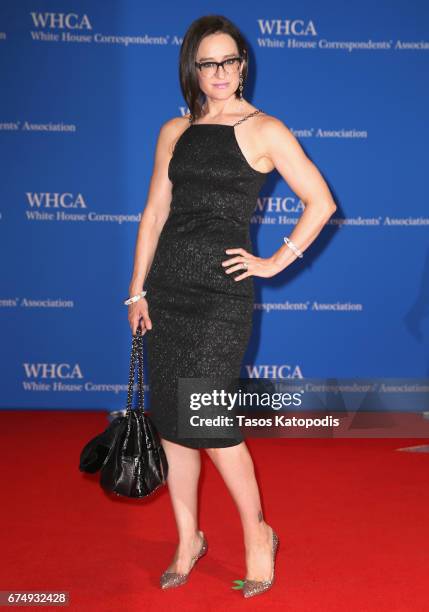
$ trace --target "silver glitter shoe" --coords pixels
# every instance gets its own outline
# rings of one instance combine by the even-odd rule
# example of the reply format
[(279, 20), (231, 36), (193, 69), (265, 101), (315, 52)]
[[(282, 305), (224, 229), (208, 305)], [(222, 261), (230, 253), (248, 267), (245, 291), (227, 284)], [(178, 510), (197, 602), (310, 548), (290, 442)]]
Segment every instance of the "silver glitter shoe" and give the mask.
[(275, 558), (279, 542), (279, 538), (272, 528), (272, 575), (270, 580), (257, 581), (255, 580), (244, 579), (242, 591), (244, 597), (248, 598), (253, 596), (264, 592), (269, 589), (272, 585), (274, 581)]
[(203, 556), (207, 552), (208, 548), (207, 541), (203, 532), (199, 530), (199, 533), (202, 539), (202, 544), (200, 550), (196, 556), (192, 557), (192, 561), (191, 566), (188, 573), (182, 574), (174, 572), (165, 571), (161, 576), (160, 581), (160, 585), (162, 589), (166, 589), (172, 587), (177, 587), (182, 585), (186, 583), (189, 575), (197, 560)]

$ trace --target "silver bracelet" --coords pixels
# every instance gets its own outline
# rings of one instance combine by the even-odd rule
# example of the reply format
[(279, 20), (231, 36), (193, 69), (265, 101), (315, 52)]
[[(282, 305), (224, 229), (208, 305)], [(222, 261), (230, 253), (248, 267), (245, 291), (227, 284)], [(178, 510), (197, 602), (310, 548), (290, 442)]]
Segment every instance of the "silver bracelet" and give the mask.
[(303, 258), (303, 254), (293, 242), (288, 237), (284, 237), (284, 241), (287, 245), (299, 258)]
[(147, 294), (147, 291), (144, 290), (138, 294), (127, 299), (123, 302), (125, 305), (129, 305), (137, 301), (143, 297)]

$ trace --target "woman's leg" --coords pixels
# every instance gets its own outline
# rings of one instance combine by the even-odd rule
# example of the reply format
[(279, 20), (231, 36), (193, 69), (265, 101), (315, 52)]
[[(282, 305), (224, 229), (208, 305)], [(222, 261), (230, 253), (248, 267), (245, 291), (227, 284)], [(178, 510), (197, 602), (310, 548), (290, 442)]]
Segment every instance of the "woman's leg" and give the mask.
[(235, 446), (223, 448), (209, 448), (205, 449), (221, 475), (237, 506), (243, 527), (247, 571), (246, 578), (253, 580), (267, 580), (271, 578), (272, 564), (272, 536), (270, 527), (263, 519), (259, 490), (254, 470), (253, 462), (245, 442), (243, 442)]
[(168, 473), (167, 482), (176, 522), (179, 539), (179, 543), (173, 561), (166, 570), (179, 573), (187, 573), (190, 569), (192, 557), (198, 553), (201, 547), (201, 537), (198, 530), (197, 505), (197, 494), (201, 463), (200, 450), (189, 448), (161, 438), (162, 445), (165, 451), (168, 463)]

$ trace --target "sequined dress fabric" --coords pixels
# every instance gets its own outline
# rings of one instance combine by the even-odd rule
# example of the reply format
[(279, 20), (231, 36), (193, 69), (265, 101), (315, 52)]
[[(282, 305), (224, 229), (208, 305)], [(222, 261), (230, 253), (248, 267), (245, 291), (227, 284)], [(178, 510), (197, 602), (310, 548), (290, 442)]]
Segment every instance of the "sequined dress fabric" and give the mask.
[(234, 438), (178, 437), (177, 386), (179, 377), (240, 377), (241, 363), (252, 332), (254, 288), (252, 275), (237, 282), (233, 279), (245, 270), (226, 274), (221, 262), (232, 257), (224, 249), (242, 247), (252, 253), (250, 234), (250, 220), (256, 206), (258, 195), (268, 175), (251, 168), (238, 143), (234, 125), (191, 123), (177, 140), (167, 171), (172, 185), (172, 198), (169, 216), (162, 230), (152, 264), (145, 283), (146, 297), (153, 326), (146, 334), (147, 359), (150, 394), (150, 415), (162, 438), (193, 448), (208, 448), (233, 446), (244, 440), (240, 430)]

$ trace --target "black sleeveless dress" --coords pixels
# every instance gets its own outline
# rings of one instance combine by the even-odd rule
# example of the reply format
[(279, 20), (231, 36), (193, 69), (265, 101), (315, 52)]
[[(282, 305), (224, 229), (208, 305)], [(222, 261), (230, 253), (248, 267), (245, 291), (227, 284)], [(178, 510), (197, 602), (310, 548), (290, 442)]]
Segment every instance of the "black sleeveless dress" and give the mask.
[(215, 124), (191, 124), (178, 138), (168, 169), (168, 175), (173, 185), (170, 214), (162, 230), (152, 264), (144, 285), (153, 327), (146, 332), (146, 342), (150, 397), (149, 414), (162, 438), (193, 448), (209, 448), (233, 446), (244, 440), (239, 430), (234, 438), (178, 437), (177, 383), (179, 377), (240, 377), (241, 363), (251, 335), (254, 298), (253, 276), (235, 282), (234, 278), (245, 270), (227, 274), (221, 262), (236, 255), (226, 253), (224, 249), (242, 247), (252, 253), (249, 224), (256, 206), (258, 194), (268, 175), (251, 167), (239, 147), (235, 134), (235, 125), (262, 111), (257, 109), (233, 125)]

